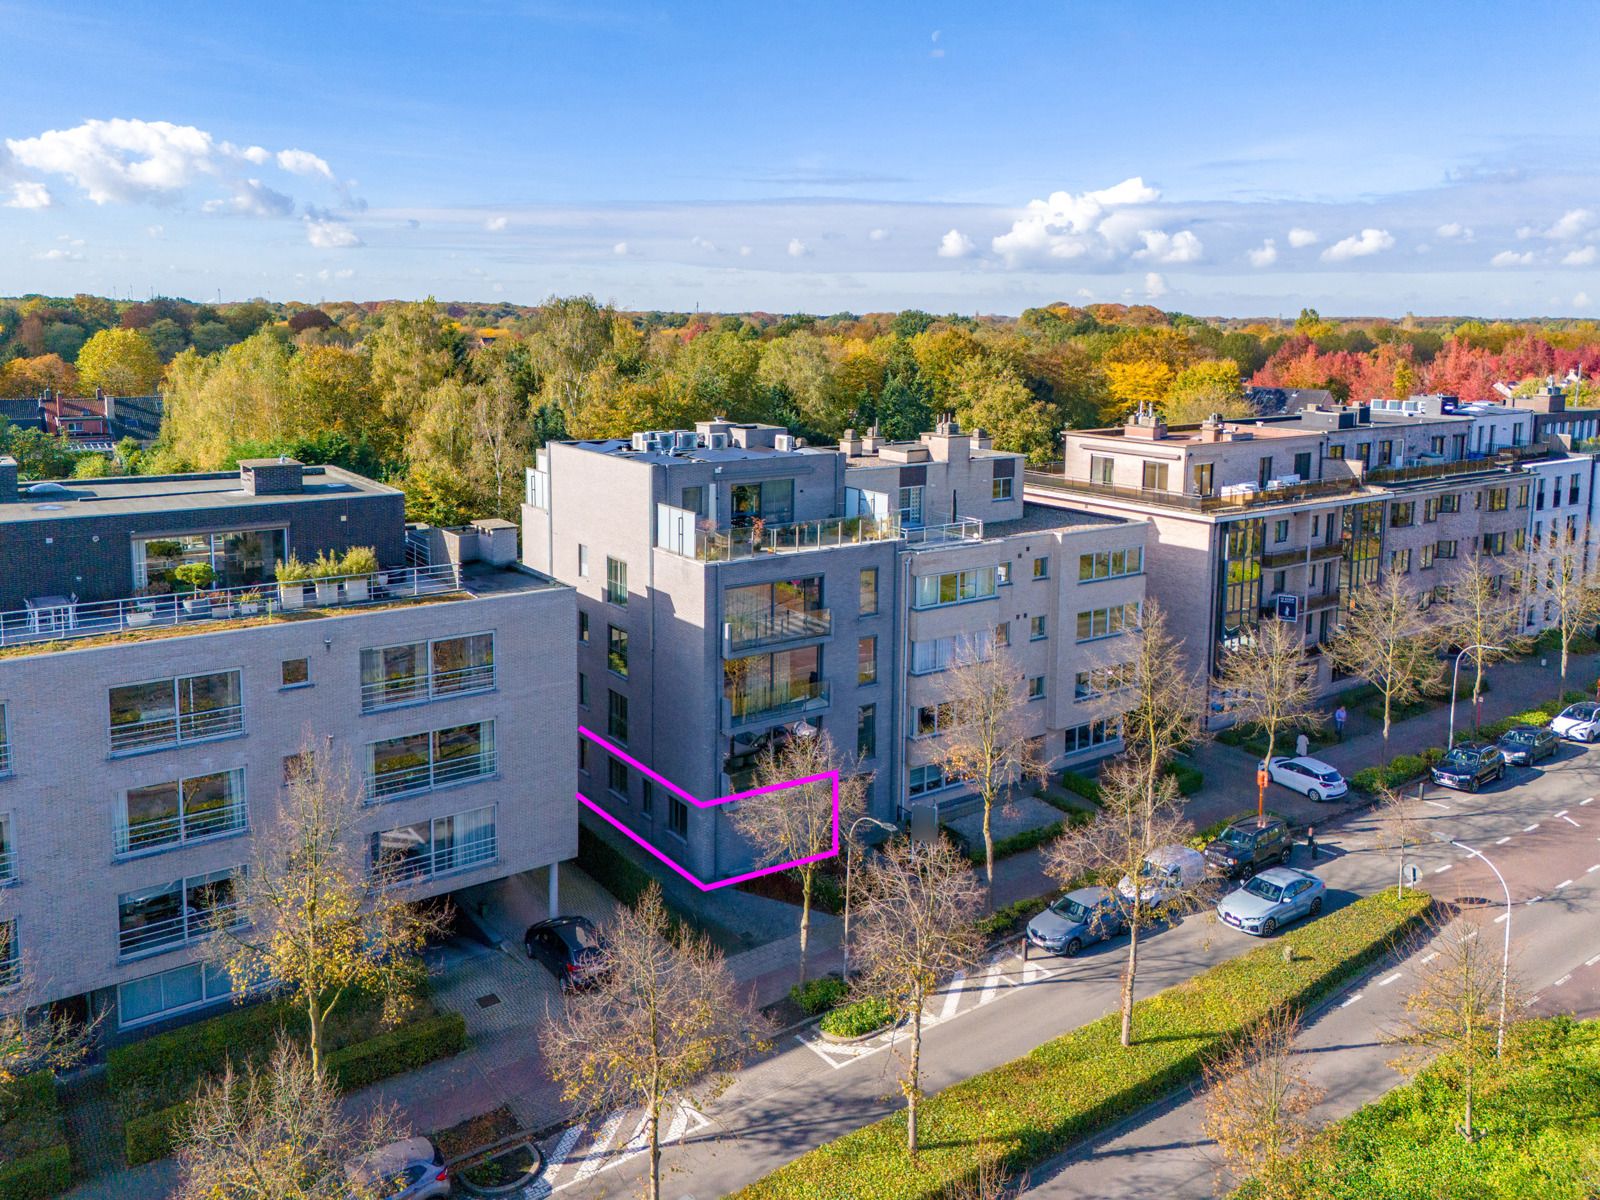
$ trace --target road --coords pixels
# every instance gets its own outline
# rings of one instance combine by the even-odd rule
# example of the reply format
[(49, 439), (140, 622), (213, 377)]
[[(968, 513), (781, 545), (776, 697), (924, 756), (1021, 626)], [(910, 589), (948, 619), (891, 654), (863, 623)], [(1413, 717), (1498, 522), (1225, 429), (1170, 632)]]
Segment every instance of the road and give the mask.
[[(1569, 747), (1538, 769), (1512, 768), (1506, 781), (1474, 796), (1431, 789), (1418, 807), (1426, 829), (1489, 853), (1512, 885), (1514, 949), (1538, 1011), (1596, 1012), (1600, 1004), (1600, 797), (1600, 751)], [(668, 1121), (663, 1194), (671, 1200), (706, 1200), (732, 1192), (803, 1152), (899, 1108), (892, 1035), (850, 1051), (822, 1045), (808, 1032), (789, 1036), (702, 1113), (683, 1110)], [(924, 1044), (925, 1088), (929, 1093), (1026, 1053), (1047, 1040), (1114, 1010), (1125, 942), (1091, 948), (1076, 960), (1021, 959), (1008, 951), (953, 982), (930, 1004)], [(1214, 1169), (1199, 1133), (1198, 1104), (1174, 1105), (1051, 1169), (1036, 1187), (1038, 1196), (1209, 1196), (1215, 1192)], [(1406, 995), (1411, 963), (1389, 965), (1306, 1030), (1304, 1052), (1318, 1056), (1319, 1082), (1329, 1089), (1321, 1114), (1331, 1119), (1373, 1099), (1398, 1081), (1376, 1036)], [(527, 1194), (529, 1200), (556, 1194), (575, 1199), (636, 1194), (645, 1163), (640, 1114), (625, 1112), (559, 1132), (544, 1144), (552, 1166)], [(1143, 941), (1139, 990), (1146, 996), (1259, 943), (1196, 915)], [(1376, 849), (1372, 819), (1360, 816), (1336, 831), (1325, 828), (1317, 871), (1328, 884), (1330, 909), (1395, 882), (1397, 859)], [(1415, 851), (1423, 887), (1444, 899), (1480, 898), (1502, 905), (1500, 886), (1482, 863), (1448, 844), (1430, 843)], [(1482, 917), (1487, 937), (1501, 933), (1490, 908)]]

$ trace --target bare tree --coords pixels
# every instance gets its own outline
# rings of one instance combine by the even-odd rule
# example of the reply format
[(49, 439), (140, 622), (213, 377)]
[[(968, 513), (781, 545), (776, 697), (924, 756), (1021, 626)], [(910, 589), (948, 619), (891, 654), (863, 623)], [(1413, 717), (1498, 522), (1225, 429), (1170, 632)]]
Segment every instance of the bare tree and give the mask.
[(1314, 1132), (1308, 1116), (1325, 1094), (1303, 1072), (1293, 1047), (1302, 1029), (1298, 1014), (1280, 1006), (1205, 1065), (1204, 1074), (1208, 1089), (1204, 1102), (1204, 1129), (1220, 1152), (1224, 1174), (1239, 1180), (1251, 1178), (1263, 1200), (1293, 1200), (1299, 1194), (1292, 1163)]
[(1125, 682), (1129, 699), (1122, 718), (1123, 739), (1130, 758), (1140, 762), (1143, 771), (1141, 789), (1147, 800), (1154, 803), (1164, 773), (1175, 754), (1202, 738), (1205, 695), (1195, 676), (1185, 668), (1181, 644), (1169, 634), (1164, 611), (1156, 601), (1147, 599), (1143, 606), (1139, 628), (1131, 642), (1132, 658), (1127, 661)]
[[(1600, 580), (1588, 565), (1586, 545), (1576, 532), (1553, 523), (1553, 527), (1543, 540), (1543, 547), (1536, 543), (1530, 555), (1530, 573), (1541, 567), (1543, 590), (1553, 609), (1560, 646), (1560, 673), (1564, 684), (1567, 677), (1571, 645), (1581, 631), (1593, 623), (1600, 614)], [(1529, 584), (1539, 582), (1530, 578)]]
[(286, 988), (307, 1013), (311, 1069), (323, 1070), (324, 1022), (351, 988), (382, 998), (386, 1020), (397, 1021), (412, 1008), (425, 971), (419, 955), (429, 937), (442, 932), (447, 917), (408, 902), (403, 884), (428, 865), (402, 856), (402, 851), (376, 853), (369, 863), (360, 792), (352, 783), (348, 764), (306, 743), (287, 782), (274, 823), (256, 838), (256, 854), (249, 870), (234, 878), (232, 904), (218, 903), (212, 913), (217, 936), (209, 951), (228, 971), (241, 995), (267, 983)]
[(1388, 572), (1375, 585), (1360, 589), (1350, 597), (1348, 610), (1329, 653), (1338, 668), (1369, 683), (1383, 698), (1382, 736), (1387, 743), (1390, 732), (1393, 708), (1419, 699), (1430, 684), (1438, 679), (1441, 667), (1434, 653), (1437, 647), (1439, 627), (1423, 607), (1421, 595), (1401, 573)]
[[(1298, 624), (1267, 619), (1246, 632), (1244, 639), (1225, 654), (1217, 685), (1227, 693), (1238, 720), (1257, 724), (1267, 735), (1266, 760), (1272, 760), (1279, 734), (1293, 728), (1319, 727), (1324, 717), (1317, 707), (1316, 669), (1305, 660), (1302, 636)], [(1263, 817), (1264, 795), (1258, 795), (1258, 818)]]
[(387, 1174), (390, 1165), (362, 1158), (405, 1135), (391, 1110), (380, 1108), (364, 1119), (354, 1119), (343, 1110), (337, 1089), (288, 1038), (281, 1038), (268, 1064), (260, 1069), (250, 1065), (240, 1076), (229, 1063), (220, 1077), (204, 1085), (191, 1106), (187, 1124), (180, 1134), (177, 1156), (180, 1171), (179, 1200), (374, 1200), (392, 1193), (396, 1180)]
[(543, 1023), (543, 1049), (553, 1078), (562, 1085), (562, 1097), (590, 1114), (639, 1106), (644, 1110), (649, 1152), (648, 1196), (659, 1200), (661, 1117), (681, 1103), (697, 1107), (725, 1091), (742, 1060), (759, 1047), (760, 1019), (743, 1003), (721, 954), (704, 935), (671, 926), (658, 885), (652, 884), (633, 908), (622, 908), (604, 929), (594, 988), (575, 996)]
[(865, 807), (865, 779), (845, 771), (832, 741), (825, 733), (810, 737), (793, 737), (778, 749), (765, 751), (757, 761), (756, 787), (777, 787), (793, 781), (838, 771), (839, 814), (836, 824), (833, 804), (834, 786), (829, 780), (816, 780), (737, 802), (730, 817), (735, 831), (755, 845), (760, 865), (795, 862), (802, 893), (800, 924), (799, 980), (805, 981), (814, 880), (822, 861), (840, 848), (844, 832)]
[(1409, 849), (1423, 842), (1425, 832), (1422, 819), (1416, 808), (1416, 802), (1406, 793), (1381, 785), (1376, 792), (1378, 803), (1375, 816), (1377, 848), (1384, 850), (1394, 850), (1397, 854), (1397, 896), (1403, 896)]
[(1445, 627), (1452, 642), (1462, 648), (1473, 647), (1467, 653), (1474, 670), (1472, 700), (1474, 727), (1478, 725), (1483, 673), (1487, 666), (1511, 657), (1518, 652), (1519, 614), (1520, 604), (1514, 590), (1506, 584), (1505, 577), (1494, 570), (1493, 561), (1474, 554), (1448, 585), (1449, 613)]
[(977, 1163), (974, 1174), (969, 1178), (944, 1184), (938, 1200), (1012, 1200), (1029, 1192), (1027, 1181), (1014, 1185), (1012, 1177), (1002, 1165), (1003, 1153), (988, 1143), (980, 1142), (976, 1157)]
[(1418, 987), (1406, 998), (1404, 1012), (1389, 1039), (1413, 1048), (1393, 1064), (1411, 1074), (1427, 1065), (1461, 1088), (1464, 1108), (1460, 1131), (1470, 1141), (1479, 1072), (1495, 1059), (1503, 994), (1507, 1022), (1514, 1021), (1523, 1007), (1515, 977), (1503, 977), (1502, 957), (1474, 921), (1458, 920), (1435, 932), (1437, 956), (1417, 966)]
[(895, 841), (864, 871), (857, 919), (857, 958), (863, 967), (856, 986), (863, 995), (881, 998), (909, 1020), (910, 1045), (907, 1053), (896, 1050), (904, 1069), (901, 1087), (908, 1106), (907, 1147), (913, 1161), (917, 1154), (923, 1007), (941, 980), (976, 963), (982, 942), (973, 921), (982, 907), (983, 893), (964, 858), (943, 840), (926, 845)]
[(1123, 913), (1130, 936), (1121, 989), (1121, 1042), (1125, 1047), (1133, 1044), (1133, 1010), (1140, 935), (1144, 929), (1199, 902), (1198, 889), (1178, 881), (1167, 883), (1157, 878), (1147, 861), (1153, 853), (1166, 847), (1182, 846), (1191, 828), (1182, 817), (1175, 779), (1160, 777), (1153, 800), (1144, 793), (1147, 766), (1133, 755), (1112, 763), (1102, 777), (1100, 793), (1101, 811), (1086, 825), (1070, 829), (1045, 849), (1045, 871), (1065, 887), (1087, 876), (1122, 877)]
[(42, 1070), (59, 1071), (78, 1064), (91, 1050), (100, 1024), (99, 1020), (80, 1021), (36, 1003), (39, 987), (37, 976), (15, 941), (15, 924), (0, 907), (0, 1101), (6, 1089), (22, 1077)]
[(994, 865), (992, 810), (1008, 788), (1030, 779), (1042, 781), (1049, 776), (1028, 712), (1029, 701), (1025, 676), (1013, 657), (997, 648), (986, 655), (969, 646), (961, 650), (943, 679), (952, 725), (940, 738), (940, 758), (946, 778), (958, 780), (975, 790), (983, 801), (983, 834), (985, 853), (985, 876), (992, 905)]

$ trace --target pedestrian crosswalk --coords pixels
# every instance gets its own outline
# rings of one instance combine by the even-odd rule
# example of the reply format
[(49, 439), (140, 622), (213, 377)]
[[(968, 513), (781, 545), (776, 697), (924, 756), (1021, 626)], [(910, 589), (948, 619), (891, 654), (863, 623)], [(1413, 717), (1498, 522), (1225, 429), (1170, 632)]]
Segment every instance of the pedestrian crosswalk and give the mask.
[[(544, 1147), (546, 1166), (539, 1178), (521, 1192), (522, 1200), (542, 1200), (619, 1167), (648, 1151), (648, 1116), (641, 1110), (629, 1110), (610, 1114), (594, 1123), (580, 1123), (564, 1130)], [(663, 1147), (677, 1144), (709, 1127), (711, 1121), (696, 1108), (681, 1102), (662, 1114), (660, 1139)]]

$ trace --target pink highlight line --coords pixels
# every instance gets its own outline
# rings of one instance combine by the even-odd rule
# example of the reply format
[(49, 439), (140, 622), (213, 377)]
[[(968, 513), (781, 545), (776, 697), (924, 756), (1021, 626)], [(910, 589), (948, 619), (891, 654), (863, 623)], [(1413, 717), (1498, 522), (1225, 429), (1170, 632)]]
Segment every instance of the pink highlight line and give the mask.
[(706, 883), (608, 813), (580, 792), (574, 794), (577, 800), (643, 849), (701, 890), (710, 891), (803, 865), (837, 856), (840, 851), (840, 800), (838, 771), (829, 771), (705, 800), (697, 798), (588, 728), (580, 725), (579, 732), (610, 754), (626, 762), (689, 803), (700, 808), (707, 808), (811, 783), (827, 781), (831, 784), (832, 830), (831, 849), (817, 854), (753, 870), (719, 881)]

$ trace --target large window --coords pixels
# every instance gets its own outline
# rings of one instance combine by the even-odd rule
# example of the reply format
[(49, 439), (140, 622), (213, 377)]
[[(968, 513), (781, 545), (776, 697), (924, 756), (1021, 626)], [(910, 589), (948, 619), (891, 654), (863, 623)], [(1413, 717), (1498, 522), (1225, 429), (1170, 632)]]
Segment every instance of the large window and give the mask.
[(857, 754), (859, 759), (871, 759), (876, 757), (876, 703), (859, 706), (857, 728)]
[(669, 795), (668, 814), (668, 829), (672, 834), (681, 839), (687, 839), (688, 827), (688, 807), (681, 799), (674, 795)]
[(902, 526), (908, 528), (921, 528), (924, 520), (924, 486), (919, 485), (898, 488), (898, 513)]
[(117, 686), (109, 689), (110, 740), (112, 753), (130, 752), (229, 735), (243, 731), (240, 672), (234, 670)]
[(942, 671), (959, 659), (975, 657), (985, 661), (991, 656), (993, 647), (992, 635), (961, 635), (957, 636), (911, 642), (911, 674), (924, 674)]
[(361, 709), (366, 712), (393, 706), (489, 690), (495, 687), (494, 634), (484, 633), (361, 650)]
[(219, 922), (231, 924), (238, 920), (234, 881), (238, 868), (230, 868), (204, 875), (184, 878), (165, 885), (122, 894), (119, 898), (119, 955), (129, 957), (162, 951), (191, 943), (212, 933)]
[(920, 706), (916, 711), (911, 736), (915, 738), (936, 737), (952, 729), (957, 722), (954, 702), (945, 701), (930, 705)]
[(628, 697), (612, 690), (608, 690), (608, 717), (607, 732), (612, 739), (623, 744), (628, 743), (629, 707)]
[(629, 673), (628, 631), (608, 624), (607, 629), (607, 665), (609, 670), (623, 678), (627, 678)]
[(277, 564), (286, 557), (287, 533), (282, 529), (222, 532), (133, 539), (134, 579), (137, 587), (144, 588), (153, 583), (174, 585), (176, 569), (190, 563), (203, 563), (212, 567), (218, 588), (267, 583), (274, 578)]
[(823, 606), (823, 576), (810, 576), (728, 588), (724, 594), (724, 618), (731, 648), (740, 649), (787, 640), (825, 636), (831, 631), (831, 616)]
[(1080, 642), (1119, 635), (1126, 630), (1137, 628), (1140, 614), (1140, 605), (1135, 602), (1104, 608), (1082, 611), (1077, 614), (1076, 640)]
[(628, 602), (628, 574), (626, 562), (608, 557), (606, 561), (606, 600), (613, 604), (625, 607)]
[(996, 477), (992, 483), (992, 499), (996, 501), (1011, 500), (1014, 495), (1013, 491), (1014, 481), (1012, 477)]
[(371, 743), (366, 748), (366, 793), (369, 801), (380, 801), (422, 792), (491, 775), (497, 769), (493, 720), (433, 730)]
[(6, 704), (0, 702), (0, 775), (5, 775), (11, 771), (11, 747), (9, 734), (8, 713), (8, 708)]
[(1107, 551), (1080, 555), (1079, 582), (1087, 582), (1140, 574), (1143, 568), (1143, 547), (1136, 547), (1123, 550)]
[(1064, 753), (1070, 755), (1103, 746), (1117, 741), (1121, 736), (1121, 717), (1101, 719), (1065, 730)]
[(385, 881), (422, 880), (465, 870), (496, 860), (498, 852), (495, 807), (485, 807), (371, 834), (372, 869)]
[(1221, 531), (1222, 555), (1219, 585), (1220, 602), (1218, 640), (1225, 646), (1235, 646), (1258, 619), (1261, 597), (1261, 557), (1263, 540), (1263, 521), (1256, 518), (1230, 522)]
[(821, 649), (812, 646), (798, 649), (728, 660), (724, 664), (724, 693), (735, 721), (751, 720), (793, 709), (803, 709), (827, 696), (827, 689), (821, 678)]
[(231, 999), (234, 993), (231, 975), (226, 969), (202, 963), (194, 963), (118, 985), (118, 1026), (127, 1028), (189, 1010)]
[(243, 769), (194, 776), (128, 789), (121, 797), (114, 832), (115, 853), (122, 856), (148, 852), (243, 831), (247, 826), (247, 809)]
[(1120, 663), (1077, 672), (1075, 677), (1074, 700), (1079, 701), (1094, 699), (1106, 694), (1124, 690), (1131, 686), (1134, 674), (1134, 663)]
[(794, 506), (793, 501), (795, 484), (793, 479), (779, 479), (747, 484), (736, 484), (730, 489), (731, 501), (731, 524), (737, 527), (749, 526), (758, 518), (768, 525), (792, 523)]
[(858, 638), (858, 684), (865, 685), (875, 683), (878, 677), (877, 660), (877, 636)]
[(909, 795), (915, 797), (940, 790), (951, 785), (945, 779), (942, 766), (936, 763), (919, 766), (915, 766), (910, 769), (908, 785)]
[(878, 614), (879, 609), (878, 580), (878, 568), (861, 568), (859, 575), (859, 611), (862, 616)]
[(986, 567), (936, 575), (917, 576), (916, 580), (915, 607), (920, 609), (994, 597), (996, 585), (995, 567)]

